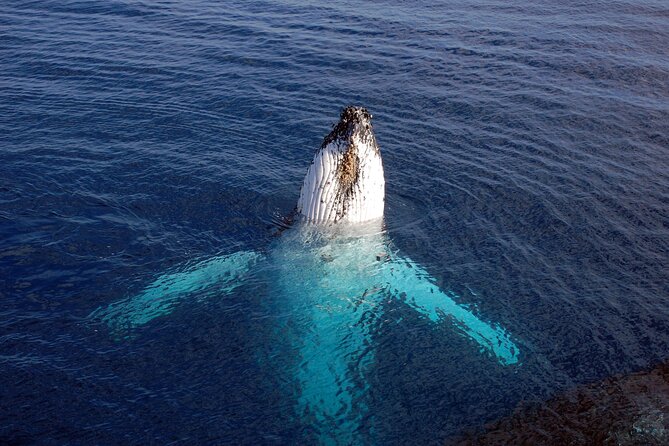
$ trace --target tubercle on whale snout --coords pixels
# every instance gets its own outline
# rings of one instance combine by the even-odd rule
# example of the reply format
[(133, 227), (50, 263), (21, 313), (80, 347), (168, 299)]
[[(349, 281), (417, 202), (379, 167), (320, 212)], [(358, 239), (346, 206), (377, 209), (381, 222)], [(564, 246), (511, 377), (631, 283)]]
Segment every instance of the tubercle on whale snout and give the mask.
[(332, 130), (324, 139), (321, 145), (321, 150), (336, 141), (348, 141), (350, 147), (354, 134), (357, 130), (357, 135), (361, 141), (372, 144), (378, 152), (378, 147), (374, 135), (371, 122), (372, 116), (365, 107), (348, 106), (342, 110), (338, 123), (334, 125)]

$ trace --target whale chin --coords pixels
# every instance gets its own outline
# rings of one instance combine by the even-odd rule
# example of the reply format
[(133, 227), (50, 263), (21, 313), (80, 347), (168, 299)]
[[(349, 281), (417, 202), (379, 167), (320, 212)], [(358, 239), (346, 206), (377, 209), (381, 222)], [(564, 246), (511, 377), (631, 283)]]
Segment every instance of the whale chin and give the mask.
[(325, 138), (306, 174), (298, 201), (297, 210), (308, 224), (326, 225), (336, 223), (351, 223), (355, 224), (383, 219), (385, 184), (381, 155), (371, 124), (371, 116), (365, 108), (350, 106), (343, 110), (339, 121)]

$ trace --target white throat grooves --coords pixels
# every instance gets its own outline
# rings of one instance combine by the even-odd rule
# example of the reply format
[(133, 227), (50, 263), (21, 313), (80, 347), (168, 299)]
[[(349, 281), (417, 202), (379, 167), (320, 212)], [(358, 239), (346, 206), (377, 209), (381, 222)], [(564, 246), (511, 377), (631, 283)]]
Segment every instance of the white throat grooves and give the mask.
[(364, 142), (356, 135), (347, 140), (336, 139), (317, 152), (305, 178), (298, 203), (298, 210), (309, 223), (320, 224), (343, 222), (358, 223), (381, 218), (384, 210), (384, 193), (385, 183), (381, 157), (373, 139)]

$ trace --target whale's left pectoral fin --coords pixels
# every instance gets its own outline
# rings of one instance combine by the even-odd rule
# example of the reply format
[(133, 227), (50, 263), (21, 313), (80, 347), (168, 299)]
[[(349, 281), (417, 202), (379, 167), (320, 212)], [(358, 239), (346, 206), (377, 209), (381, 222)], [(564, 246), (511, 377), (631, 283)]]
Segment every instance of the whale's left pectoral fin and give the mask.
[(104, 321), (116, 334), (142, 325), (160, 316), (171, 313), (176, 305), (187, 296), (193, 293), (210, 289), (218, 294), (223, 293), (228, 293), (238, 287), (254, 265), (264, 258), (262, 254), (251, 251), (241, 251), (236, 253), (214, 257), (160, 276), (140, 293), (130, 297), (99, 308), (90, 314), (88, 318)]
[(455, 302), (453, 294), (444, 292), (435, 284), (435, 280), (419, 265), (408, 258), (397, 257), (387, 261), (384, 265), (385, 277), (393, 293), (405, 293), (407, 303), (434, 322), (447, 318), (451, 318), (461, 332), (478, 343), (483, 348), (496, 356), (499, 362), (505, 365), (517, 364), (520, 352), (506, 330), (497, 324), (485, 322), (479, 318), (469, 309)]

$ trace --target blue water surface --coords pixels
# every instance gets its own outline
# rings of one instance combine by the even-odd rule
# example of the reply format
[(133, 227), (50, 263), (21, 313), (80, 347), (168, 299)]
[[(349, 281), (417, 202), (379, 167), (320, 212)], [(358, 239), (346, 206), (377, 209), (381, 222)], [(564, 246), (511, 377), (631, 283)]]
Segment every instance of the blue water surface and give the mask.
[(263, 303), (270, 298), (271, 284), (253, 279), (230, 294), (194, 300), (122, 337), (106, 325), (89, 317), (94, 310), (139, 292), (163, 272), (225, 253), (268, 250), (280, 221), (293, 210), (306, 167), (344, 105), (364, 105), (371, 111), (386, 170), (386, 227), (392, 241), (484, 320), (497, 322), (511, 333), (521, 352), (519, 365), (506, 366), (475, 348), (448, 324), (433, 325), (400, 301), (388, 302), (373, 336), (375, 356), (367, 381), (368, 441), (379, 444), (438, 444), (510, 413), (520, 401), (540, 401), (577, 385), (648, 367), (669, 357), (669, 4), (658, 0), (600, 2), (552, 1), (341, 2), (257, 1), (234, 2), (101, 0), (4, 2), (0, 8), (0, 444), (309, 444), (308, 425), (295, 416), (274, 370), (258, 357), (267, 348), (272, 319)]

